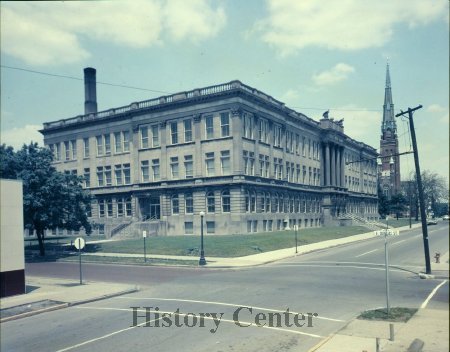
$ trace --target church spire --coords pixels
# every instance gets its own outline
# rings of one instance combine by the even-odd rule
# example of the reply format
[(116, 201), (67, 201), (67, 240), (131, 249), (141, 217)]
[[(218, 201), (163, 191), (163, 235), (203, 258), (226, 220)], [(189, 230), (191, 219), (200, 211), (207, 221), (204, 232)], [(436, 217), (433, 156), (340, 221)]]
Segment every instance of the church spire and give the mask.
[(394, 136), (396, 133), (396, 124), (394, 114), (394, 106), (392, 96), (391, 83), (389, 67), (389, 61), (386, 67), (386, 76), (385, 95), (383, 109), (383, 113), (382, 134), (389, 130)]

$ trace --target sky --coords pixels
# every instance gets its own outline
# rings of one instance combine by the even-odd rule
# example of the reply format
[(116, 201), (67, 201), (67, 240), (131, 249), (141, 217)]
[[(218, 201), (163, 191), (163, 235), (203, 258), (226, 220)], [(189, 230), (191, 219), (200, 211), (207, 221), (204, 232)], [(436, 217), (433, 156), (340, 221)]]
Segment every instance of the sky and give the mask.
[[(385, 82), (386, 65), (389, 60), (395, 113), (422, 105), (414, 114), (421, 169), (436, 172), (448, 180), (449, 168), (449, 2), (445, 0), (380, 0), (374, 1), (352, 0), (173, 0), (62, 2), (1, 2), (1, 142), (19, 148), (25, 143), (35, 141), (42, 145), (42, 136), (38, 131), (43, 123), (84, 114), (83, 67), (94, 67), (97, 71), (97, 98), (99, 111), (182, 91), (238, 80), (276, 98), (295, 110), (319, 121), (324, 111), (330, 110), (330, 117), (344, 120), (344, 130), (347, 135), (379, 149)], [(408, 124), (405, 119), (397, 118), (400, 152), (411, 150)], [(401, 178), (407, 180), (414, 169), (413, 155), (401, 156)]]

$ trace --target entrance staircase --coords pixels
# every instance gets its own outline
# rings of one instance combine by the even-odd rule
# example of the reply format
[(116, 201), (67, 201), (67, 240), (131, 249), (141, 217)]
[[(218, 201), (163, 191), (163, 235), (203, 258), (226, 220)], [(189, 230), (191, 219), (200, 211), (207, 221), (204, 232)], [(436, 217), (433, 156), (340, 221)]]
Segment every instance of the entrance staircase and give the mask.
[(381, 229), (386, 229), (386, 224), (377, 221), (369, 220), (366, 219), (356, 215), (352, 213), (345, 213), (340, 216), (341, 219), (351, 219), (353, 223), (353, 224), (363, 226), (370, 229), (370, 230), (377, 231)]
[(157, 236), (159, 231), (160, 223), (159, 219), (153, 218), (149, 218), (147, 219), (143, 219), (139, 221), (132, 221), (125, 223), (120, 224), (111, 231), (111, 238), (117, 240), (121, 240), (142, 238), (143, 234), (143, 230), (147, 232), (147, 236)]

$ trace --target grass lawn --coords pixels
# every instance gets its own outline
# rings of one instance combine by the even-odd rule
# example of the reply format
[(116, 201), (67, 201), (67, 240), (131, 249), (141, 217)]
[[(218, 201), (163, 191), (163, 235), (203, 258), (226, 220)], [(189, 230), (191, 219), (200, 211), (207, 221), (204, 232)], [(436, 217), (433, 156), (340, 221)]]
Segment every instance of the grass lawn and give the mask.
[[(286, 248), (295, 247), (295, 231), (278, 231), (265, 233), (238, 235), (217, 236), (213, 235), (206, 235), (204, 239), (205, 254), (209, 256), (226, 257), (237, 257)], [(147, 253), (152, 254), (181, 255), (187, 255), (191, 254), (197, 256), (200, 245), (200, 236), (183, 236), (149, 237), (146, 240)], [(298, 231), (298, 246), (302, 245), (364, 233), (369, 231), (367, 228), (359, 226), (351, 226), (346, 227), (335, 227), (303, 229)], [(86, 245), (86, 252), (125, 253), (143, 253), (143, 239), (132, 239), (128, 240), (91, 244)]]
[(390, 308), (388, 317), (387, 312), (387, 308), (371, 310), (364, 312), (357, 318), (363, 320), (378, 320), (396, 322), (406, 322), (416, 313), (418, 309), (414, 308), (410, 308), (394, 307), (395, 308)]
[[(395, 228), (409, 225), (409, 218), (400, 218), (397, 220), (394, 218), (389, 218), (388, 223), (389, 226)], [(420, 223), (420, 219), (419, 221), (415, 221), (413, 217), (411, 223), (414, 224)], [(386, 224), (386, 220), (381, 218), (379, 222), (382, 223)]]

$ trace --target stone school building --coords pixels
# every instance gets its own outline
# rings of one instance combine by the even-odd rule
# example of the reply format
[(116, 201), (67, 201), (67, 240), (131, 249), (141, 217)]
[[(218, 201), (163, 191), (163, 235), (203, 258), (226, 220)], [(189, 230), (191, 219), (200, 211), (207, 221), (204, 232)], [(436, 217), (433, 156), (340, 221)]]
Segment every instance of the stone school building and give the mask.
[(323, 119), (317, 121), (286, 107), (283, 103), (256, 89), (236, 81), (161, 97), (103, 111), (97, 112), (95, 68), (86, 68), (85, 73), (85, 115), (45, 123), (41, 132), (44, 136), (44, 144), (54, 153), (54, 166), (60, 171), (75, 173), (84, 177), (84, 186), (92, 193), (92, 210), (89, 218), (99, 232), (108, 236), (140, 235), (144, 229), (151, 235), (187, 235), (200, 233), (200, 213), (204, 214), (205, 234), (235, 234), (282, 230), (296, 225), (300, 228), (339, 225), (350, 213), (369, 220), (378, 219), (377, 198), (377, 153), (375, 149), (346, 135), (342, 120), (336, 122), (325, 113)]

